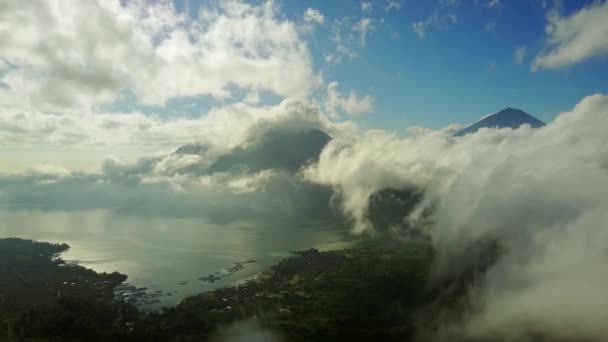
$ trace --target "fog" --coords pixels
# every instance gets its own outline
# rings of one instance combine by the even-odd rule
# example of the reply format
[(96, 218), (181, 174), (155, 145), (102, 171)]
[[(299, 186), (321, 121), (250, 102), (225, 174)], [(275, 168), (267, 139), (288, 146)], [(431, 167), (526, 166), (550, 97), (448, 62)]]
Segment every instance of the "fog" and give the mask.
[[(608, 337), (608, 298), (605, 293), (608, 282), (605, 266), (608, 261), (608, 211), (608, 141), (605, 133), (608, 126), (608, 96), (597, 94), (583, 99), (569, 112), (562, 113), (545, 127), (536, 130), (525, 126), (518, 129), (485, 129), (456, 139), (443, 131), (415, 130), (406, 139), (383, 131), (368, 132), (351, 141), (334, 140), (324, 150), (318, 163), (303, 171), (307, 179), (333, 187), (343, 198), (342, 210), (354, 220), (356, 233), (374, 230), (373, 224), (366, 217), (369, 195), (383, 188), (418, 188), (424, 190), (424, 198), (414, 212), (404, 214), (403, 220), (429, 233), (438, 254), (435, 277), (444, 277), (467, 264), (464, 259), (467, 250), (478, 241), (497, 241), (504, 251), (500, 258), (485, 274), (479, 285), (470, 290), (471, 311), (461, 323), (446, 323), (441, 333), (448, 340), (456, 337), (481, 338), (503, 337), (516, 340), (535, 334), (557, 338), (578, 339), (588, 338), (603, 340)], [(421, 213), (431, 211), (430, 217)]]

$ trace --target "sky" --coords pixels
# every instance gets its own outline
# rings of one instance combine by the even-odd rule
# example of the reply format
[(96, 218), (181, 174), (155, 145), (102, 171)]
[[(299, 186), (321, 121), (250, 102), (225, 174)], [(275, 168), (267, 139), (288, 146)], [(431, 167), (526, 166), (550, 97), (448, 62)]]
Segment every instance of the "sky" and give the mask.
[[(507, 107), (520, 108), (546, 121), (550, 120), (560, 112), (568, 109), (585, 95), (608, 90), (608, 70), (605, 56), (584, 57), (579, 61), (553, 67), (534, 69), (533, 62), (535, 57), (545, 51), (550, 51), (550, 40), (545, 31), (549, 24), (548, 18), (555, 14), (567, 17), (593, 4), (593, 0), (556, 3), (548, 1), (443, 0), (437, 1), (383, 1), (283, 1), (278, 3), (285, 16), (296, 23), (309, 7), (317, 10), (324, 20), (307, 39), (315, 67), (322, 72), (326, 82), (338, 81), (345, 91), (368, 95), (374, 99), (374, 115), (361, 116), (358, 121), (368, 128), (393, 129), (397, 127), (420, 126), (439, 128), (457, 122), (465, 124), (476, 121), (479, 117)], [(198, 1), (179, 1), (175, 4), (181, 9), (188, 7), (193, 13), (201, 5)], [(349, 52), (340, 53), (336, 39), (338, 33)], [(364, 36), (357, 28), (362, 22), (368, 22)]]
[(404, 134), (412, 126), (440, 129), (454, 123), (465, 125), (506, 107), (520, 108), (546, 122), (568, 110), (586, 96), (607, 91), (608, 5), (605, 1), (555, 1), (453, 0), (414, 1), (396, 0), (360, 1), (218, 1), (174, 0), (92, 1), (85, 4), (6, 0), (0, 3), (0, 136), (4, 156), (0, 171), (19, 172), (44, 163), (84, 169), (98, 168), (108, 155), (128, 159), (169, 151), (187, 142), (205, 140), (211, 125), (220, 137), (221, 113), (245, 106), (252, 112), (274, 109), (285, 100), (305, 101), (316, 106), (329, 121), (353, 124), (364, 130), (382, 129)]

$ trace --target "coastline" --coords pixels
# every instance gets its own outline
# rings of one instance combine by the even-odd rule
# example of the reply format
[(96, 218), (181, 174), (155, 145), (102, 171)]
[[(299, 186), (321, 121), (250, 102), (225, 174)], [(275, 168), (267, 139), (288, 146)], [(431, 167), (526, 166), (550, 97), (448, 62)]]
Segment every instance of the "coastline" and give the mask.
[[(323, 251), (313, 248), (293, 252), (291, 257), (285, 258), (252, 277), (235, 282), (230, 285), (184, 298), (177, 305), (152, 311), (139, 310), (129, 302), (109, 296), (99, 300), (77, 293), (57, 301), (56, 306), (49, 315), (48, 308), (39, 308), (12, 322), (12, 333), (20, 332), (24, 338), (56, 337), (61, 340), (67, 334), (85, 335), (94, 332), (99, 340), (124, 340), (128, 341), (189, 339), (200, 340), (216, 338), (227, 326), (253, 320), (265, 329), (269, 329), (291, 341), (324, 340), (342, 340), (357, 341), (364, 336), (383, 339), (410, 338), (415, 330), (415, 313), (426, 304), (425, 286), (431, 252), (427, 241), (413, 239), (405, 245), (403, 241), (391, 241), (387, 239), (366, 239), (347, 242), (332, 242), (318, 246), (328, 249)], [(123, 285), (112, 283), (112, 293)], [(81, 269), (81, 266), (56, 267), (68, 269)], [(348, 333), (342, 330), (342, 326), (350, 326)], [(83, 318), (86, 323), (75, 326), (75, 322), (82, 322)], [(64, 326), (61, 331), (55, 330), (56, 326)]]

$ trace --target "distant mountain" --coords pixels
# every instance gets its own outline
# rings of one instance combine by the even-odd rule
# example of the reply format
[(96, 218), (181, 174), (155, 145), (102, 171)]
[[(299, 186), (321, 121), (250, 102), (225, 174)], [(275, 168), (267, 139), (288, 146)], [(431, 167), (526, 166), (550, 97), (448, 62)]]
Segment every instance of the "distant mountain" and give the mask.
[(463, 136), (470, 133), (474, 133), (483, 128), (507, 128), (507, 127), (515, 129), (524, 124), (528, 124), (535, 129), (546, 125), (544, 123), (533, 116), (521, 110), (512, 108), (506, 108), (481, 120), (474, 124), (463, 129), (454, 134), (454, 136)]
[(266, 169), (284, 169), (296, 171), (310, 160), (316, 160), (325, 146), (332, 138), (323, 131), (316, 129), (304, 131), (298, 132), (277, 131), (268, 133), (250, 146), (243, 148), (237, 148), (233, 150), (228, 154), (221, 157), (210, 167), (210, 172), (218, 172), (227, 171), (239, 168), (245, 168), (252, 173)]
[[(255, 141), (243, 147), (239, 147), (220, 157), (210, 166), (205, 170), (194, 170), (195, 166), (190, 166), (180, 171), (184, 173), (195, 172), (206, 174), (218, 172), (245, 170), (252, 172), (256, 172), (267, 169), (283, 169), (293, 171), (297, 171), (310, 160), (316, 160), (325, 146), (332, 138), (326, 133), (317, 129), (300, 131), (271, 131)], [(179, 147), (174, 154), (203, 154), (206, 150), (207, 146), (196, 144), (190, 144)]]

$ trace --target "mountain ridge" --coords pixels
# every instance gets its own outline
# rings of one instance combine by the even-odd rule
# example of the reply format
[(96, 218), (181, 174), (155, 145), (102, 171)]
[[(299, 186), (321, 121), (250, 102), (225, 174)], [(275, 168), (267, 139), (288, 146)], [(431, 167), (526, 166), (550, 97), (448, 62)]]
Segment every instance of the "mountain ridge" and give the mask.
[(516, 129), (525, 124), (529, 124), (533, 128), (539, 128), (545, 126), (545, 123), (535, 117), (524, 111), (519, 109), (509, 107), (486, 117), (471, 125), (455, 133), (453, 136), (458, 137), (477, 132), (480, 128), (509, 128)]
[[(180, 170), (180, 173), (190, 173), (195, 172), (207, 174), (212, 173), (245, 170), (249, 172), (258, 172), (265, 169), (281, 169), (296, 172), (309, 161), (318, 159), (323, 148), (333, 138), (321, 129), (309, 129), (305, 130), (282, 132), (277, 130), (268, 132), (248, 145), (234, 148), (227, 153), (221, 156), (205, 169), (200, 169), (199, 165), (190, 165)], [(190, 154), (199, 155), (207, 151), (208, 146), (197, 144), (186, 144), (177, 148), (174, 153), (179, 155)]]

